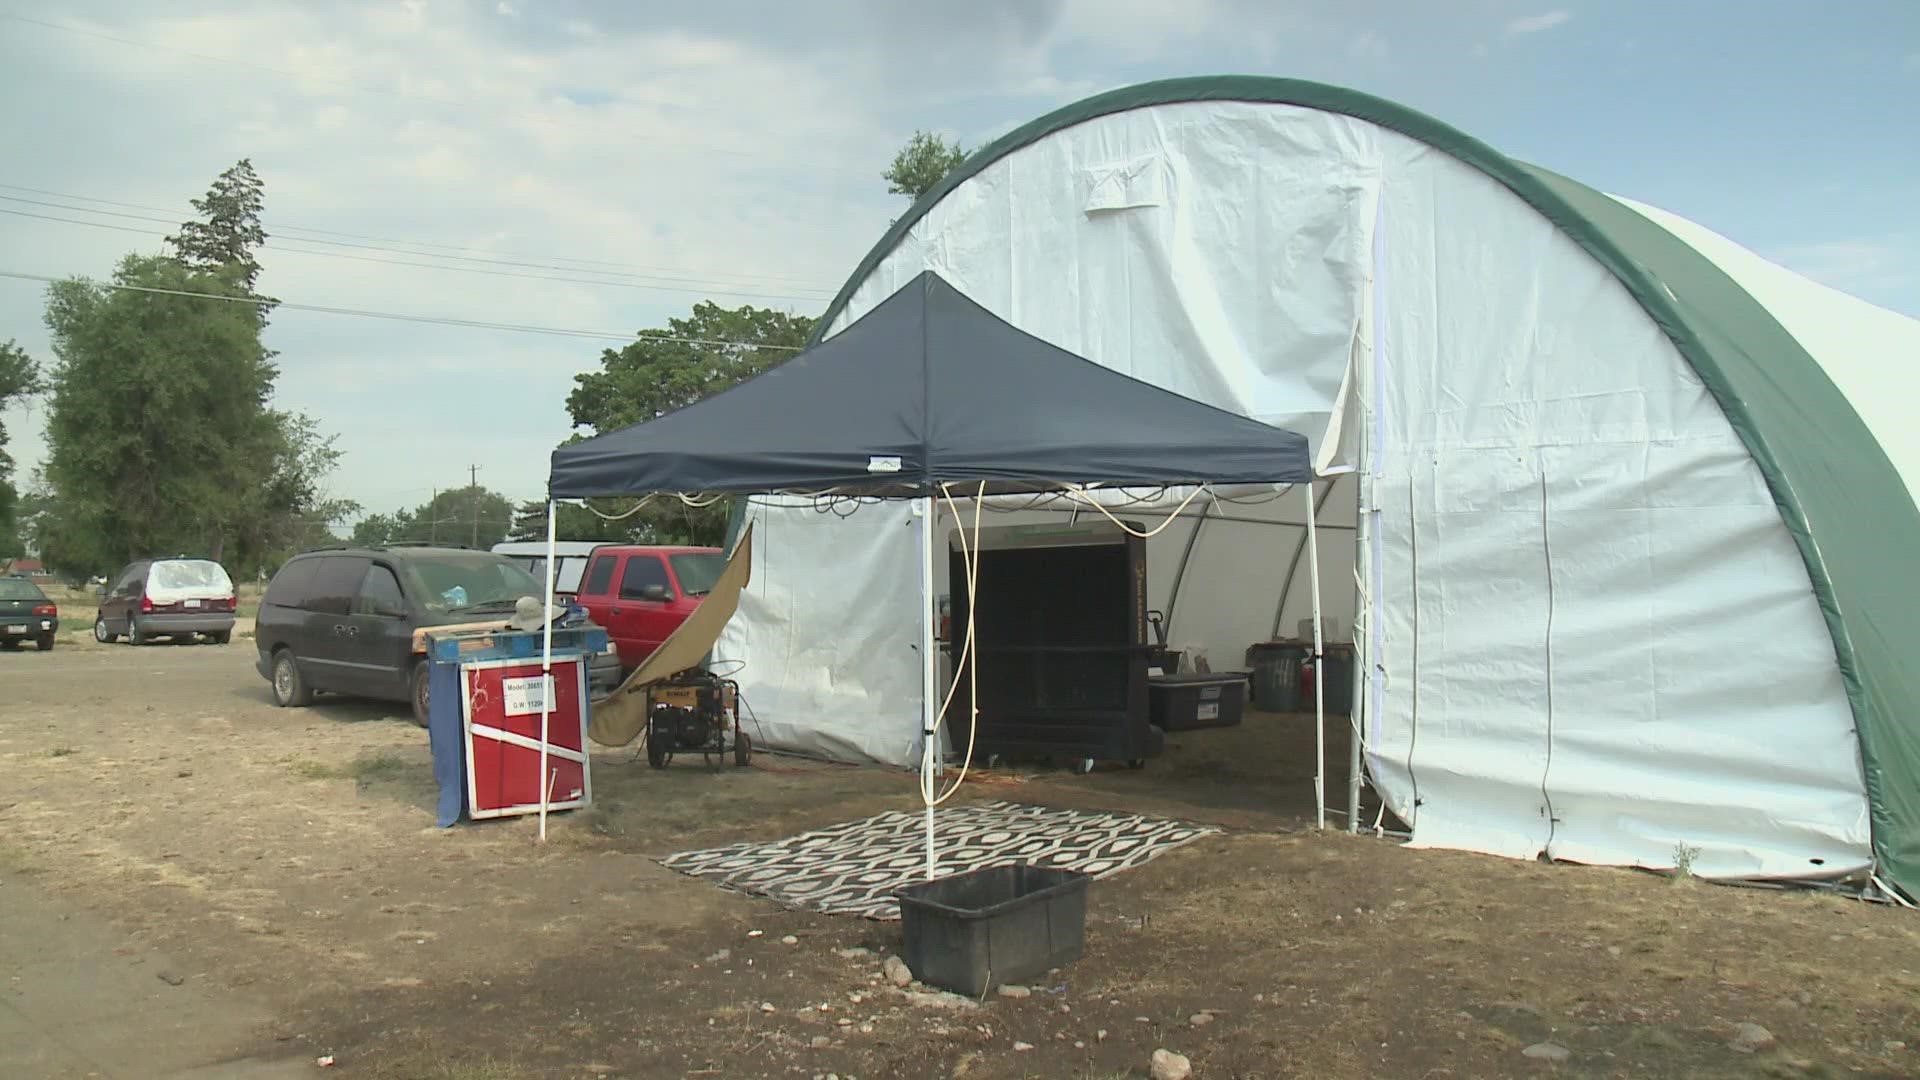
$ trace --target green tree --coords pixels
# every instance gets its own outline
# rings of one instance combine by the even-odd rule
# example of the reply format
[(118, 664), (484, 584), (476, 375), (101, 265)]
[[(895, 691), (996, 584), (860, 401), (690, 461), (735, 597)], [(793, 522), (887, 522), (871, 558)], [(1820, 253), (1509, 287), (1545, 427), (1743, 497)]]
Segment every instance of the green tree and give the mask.
[[(566, 404), (573, 425), (600, 434), (662, 416), (761, 373), (787, 359), (805, 346), (814, 324), (810, 318), (749, 305), (730, 309), (706, 301), (696, 304), (687, 318), (671, 318), (665, 328), (642, 332), (637, 341), (602, 353), (599, 370), (577, 374)], [(717, 544), (723, 539), (729, 510), (725, 501), (694, 509), (675, 498), (661, 495), (626, 520), (629, 538), (646, 543)], [(632, 507), (632, 501), (613, 500), (596, 503), (605, 513), (620, 513)]]
[(191, 269), (228, 274), (252, 296), (261, 268), (254, 254), (268, 239), (261, 220), (264, 204), (264, 185), (248, 159), (243, 158), (218, 177), (206, 195), (191, 201), (200, 218), (183, 223), (178, 234), (167, 238), (180, 262)]
[(950, 144), (939, 134), (917, 131), (896, 156), (891, 165), (881, 176), (889, 183), (888, 193), (904, 195), (911, 200), (918, 200), (937, 185), (966, 159), (966, 153), (957, 141)]
[(217, 558), (242, 575), (273, 564), (356, 509), (351, 503), (326, 498), (320, 484), (339, 455), (310, 419), (270, 408), (278, 371), (261, 339), (265, 311), (252, 290), (259, 268), (252, 252), (265, 234), (258, 226), (261, 189), (244, 161), (223, 175), (206, 198), (194, 202), (207, 219), (183, 226), (174, 257), (131, 255), (122, 260), (107, 285), (77, 278), (50, 287), (46, 312), (56, 361), (49, 378), (48, 455), (42, 474), (49, 501), (36, 526), (49, 562), (71, 572), (105, 573), (128, 559), (163, 552), (188, 552)]
[(413, 534), (413, 516), (410, 511), (400, 510), (391, 514), (377, 513), (367, 515), (354, 525), (349, 538), (351, 543), (358, 546), (377, 546), (389, 543), (410, 540)]
[[(7, 450), (8, 436), (4, 422), (4, 414), (0, 416), (0, 558), (17, 557), (25, 552), (19, 525), (19, 494), (12, 482), (14, 463)], [(11, 339), (0, 344), (0, 414), (18, 402), (42, 389), (38, 367), (32, 358)]]
[(266, 414), (273, 432), (269, 456), (263, 459), (262, 482), (243, 492), (241, 511), (236, 518), (236, 535), (249, 562), (275, 568), (293, 554), (335, 541), (332, 526), (354, 517), (360, 510), (358, 502), (333, 497), (322, 489), (322, 479), (332, 472), (341, 456), (332, 437), (323, 435), (315, 421), (305, 415), (270, 411)]
[(473, 546), (486, 549), (507, 538), (515, 521), (514, 504), (504, 496), (478, 485), (438, 492), (430, 501), (414, 508), (368, 515), (356, 524), (351, 534), (351, 543), (366, 546), (394, 543), (437, 543), (450, 546)]

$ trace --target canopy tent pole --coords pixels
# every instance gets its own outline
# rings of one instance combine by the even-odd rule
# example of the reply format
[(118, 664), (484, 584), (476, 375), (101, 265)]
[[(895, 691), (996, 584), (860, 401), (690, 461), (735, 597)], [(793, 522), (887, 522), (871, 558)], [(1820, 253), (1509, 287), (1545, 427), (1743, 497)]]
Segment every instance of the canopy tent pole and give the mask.
[(1310, 577), (1313, 642), (1313, 667), (1315, 699), (1316, 768), (1315, 773), (1316, 827), (1323, 830), (1326, 826), (1324, 681), (1322, 658), (1322, 620), (1315, 512), (1315, 494), (1311, 480), (1300, 487), (1305, 497), (1308, 554)]
[(548, 777), (548, 759), (549, 727), (555, 689), (551, 673), (553, 612), (551, 606), (555, 582), (557, 503), (550, 498), (547, 509), (547, 548), (544, 568), (545, 586), (541, 602), (543, 619), (542, 677), (538, 780), (540, 793), (538, 838), (543, 844), (546, 839), (546, 822), (551, 789)]
[(935, 744), (939, 708), (938, 703), (935, 622), (934, 543), (937, 506), (933, 498), (929, 496), (915, 500), (919, 521), (921, 597), (919, 646), (923, 700), (923, 741), (921, 771), (921, 783), (924, 807), (926, 848), (926, 878), (933, 881), (936, 867), (934, 821), (936, 794), (935, 766), (936, 758)]

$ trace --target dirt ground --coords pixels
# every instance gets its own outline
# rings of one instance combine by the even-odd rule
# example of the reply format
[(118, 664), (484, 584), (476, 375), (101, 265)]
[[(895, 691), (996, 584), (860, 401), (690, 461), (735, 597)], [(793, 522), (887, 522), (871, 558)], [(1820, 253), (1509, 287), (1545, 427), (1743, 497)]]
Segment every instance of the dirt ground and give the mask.
[[(880, 980), (880, 959), (898, 948), (899, 925), (794, 912), (663, 870), (652, 857), (687, 848), (761, 838), (918, 804), (911, 775), (762, 757), (750, 768), (648, 770), (628, 749), (596, 754), (593, 810), (555, 817), (544, 847), (527, 819), (434, 829), (426, 737), (396, 706), (328, 700), (306, 711), (273, 709), (246, 640), (227, 646), (97, 647), (73, 635), (52, 653), (0, 653), (0, 904), (21, 888), (102, 921), (117, 951), (164, 949), (183, 984), (242, 997), (271, 1016), (244, 1047), (208, 1045), (208, 1057), (335, 1059), (338, 1076), (463, 1080), (520, 1077), (1143, 1077), (1155, 1047), (1187, 1054), (1198, 1077), (1920, 1076), (1920, 923), (1912, 913), (1824, 894), (1720, 887), (1626, 871), (1514, 862), (1311, 831), (1311, 724), (1301, 717), (1251, 716), (1239, 728), (1175, 735), (1173, 752), (1139, 772), (993, 774), (961, 796), (1135, 810), (1216, 822), (1227, 830), (1092, 886), (1086, 957), (1036, 984), (1028, 999), (915, 999)], [(1762, 1024), (1778, 1042), (1751, 1054), (1729, 1045), (1739, 1023)], [(1560, 1064), (1522, 1053), (1549, 1040), (1571, 1052)]]

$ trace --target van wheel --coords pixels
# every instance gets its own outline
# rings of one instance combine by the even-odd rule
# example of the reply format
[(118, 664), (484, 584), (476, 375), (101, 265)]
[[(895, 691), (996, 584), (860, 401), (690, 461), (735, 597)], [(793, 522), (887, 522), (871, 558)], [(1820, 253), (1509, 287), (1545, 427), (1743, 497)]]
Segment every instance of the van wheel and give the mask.
[(312, 703), (313, 695), (301, 676), (295, 658), (289, 649), (281, 648), (274, 653), (272, 667), (272, 688), (275, 704), (281, 707), (303, 707)]
[(414, 665), (410, 681), (410, 694), (413, 718), (417, 725), (424, 728), (429, 727), (430, 717), (430, 682), (429, 665), (424, 661)]
[(228, 645), (231, 639), (231, 630), (212, 633), (205, 635), (207, 641), (212, 644), (217, 645)]
[(97, 616), (93, 631), (94, 636), (96, 641), (103, 644), (111, 643), (117, 640), (118, 635), (109, 631), (103, 617)]
[(130, 617), (128, 621), (128, 628), (126, 636), (129, 645), (137, 647), (149, 644), (149, 639), (142, 630), (137, 618)]

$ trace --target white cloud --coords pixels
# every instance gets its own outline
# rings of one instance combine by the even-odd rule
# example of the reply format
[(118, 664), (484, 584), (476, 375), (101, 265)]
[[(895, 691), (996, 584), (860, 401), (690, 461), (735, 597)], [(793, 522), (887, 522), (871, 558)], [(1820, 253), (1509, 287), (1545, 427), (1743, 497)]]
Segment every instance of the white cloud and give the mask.
[(1572, 18), (1572, 13), (1564, 9), (1556, 9), (1547, 12), (1516, 18), (1506, 23), (1502, 31), (1508, 36), (1520, 36), (1534, 34), (1550, 30), (1567, 22)]
[(1346, 49), (1348, 55), (1358, 59), (1375, 62), (1385, 61), (1390, 56), (1390, 45), (1385, 38), (1371, 30), (1366, 30), (1356, 35), (1348, 41)]
[[(526, 324), (626, 331), (659, 324), (703, 298), (816, 312), (898, 208), (877, 175), (898, 142), (870, 81), (740, 39), (677, 30), (555, 34), (538, 49), (485, 29), (493, 10), (378, 8), (360, 12), (290, 3), (247, 4), (183, 19), (144, 5), (112, 24), (115, 35), (152, 44), (140, 49), (73, 35), (47, 34), (46, 70), (77, 89), (47, 127), (88, 128), (98, 140), (43, 140), (55, 149), (0, 179), (81, 195), (178, 209), (154, 215), (178, 221), (218, 170), (249, 155), (268, 186), (264, 290), (292, 301)], [(335, 486), (380, 508), (371, 493), (405, 481), (452, 483), (425, 461), (427, 440), (443, 439), (480, 463), (493, 484), (522, 497), (543, 487), (546, 454), (567, 432), (564, 403), (573, 373), (593, 367), (605, 342), (328, 316), (282, 310), (268, 331), (282, 369), (278, 404), (313, 412), (347, 452)], [(104, 276), (122, 251), (158, 249), (159, 237), (0, 217), (7, 270)], [(436, 244), (507, 253), (495, 258), (575, 269), (504, 267), (293, 240), (276, 222), (407, 240), (400, 248), (431, 254)], [(0, 282), (0, 339), (14, 334), (48, 360), (35, 286)], [(12, 453), (29, 468), (39, 459), (38, 423), (16, 428)], [(259, 67), (213, 64), (188, 53), (247, 58)], [(423, 269), (394, 262), (436, 262), (494, 273)], [(186, 94), (207, 105), (188, 114), (166, 104)], [(543, 278), (599, 279), (609, 286)]]
[[(1099, 90), (1167, 75), (1253, 69), (1352, 83), (1441, 110), (1454, 69), (1434, 75), (1436, 49), (1407, 48), (1455, 22), (1392, 23), (1402, 62), (1383, 72), (1389, 51), (1379, 14), (1338, 15), (1299, 0), (981, 0), (966, 7), (877, 3), (632, 5), (614, 0), (575, 0), (564, 13), (511, 0), (511, 22), (492, 4), (317, 5), (297, 0), (203, 0), (187, 14), (136, 0), (96, 0), (86, 15), (48, 17), (143, 46), (14, 25), (34, 63), (0, 69), (0, 99), (40, 103), (9, 118), (10, 143), (37, 149), (0, 169), (0, 181), (159, 207), (172, 222), (227, 164), (250, 155), (268, 185), (266, 289), (291, 301), (624, 333), (663, 322), (704, 297), (814, 312), (905, 203), (886, 194), (878, 173), (915, 127), (959, 132), (969, 145)], [(428, 447), (458, 447), (459, 464), (477, 460), (488, 482), (522, 498), (541, 490), (547, 452), (565, 433), (564, 395), (609, 343), (281, 311), (268, 331), (283, 370), (279, 405), (313, 412), (348, 451), (336, 487), (380, 510), (397, 505), (396, 489), (460, 482), (465, 473), (440, 476)], [(0, 215), (0, 269), (104, 275), (127, 250), (157, 250), (160, 238)], [(501, 267), (290, 240), (281, 223), (408, 240), (393, 246), (540, 265)], [(39, 286), (0, 280), (0, 340), (14, 336), (47, 360)], [(1815, 274), (1864, 265), (1838, 248), (1791, 253)], [(9, 419), (13, 456), (32, 466), (38, 423)], [(1557, 129), (1496, 133), (1551, 160)], [(1558, 10), (1513, 21), (1508, 34), (1539, 33), (1567, 21)], [(453, 264), (527, 277), (422, 269), (366, 259)]]
[(505, 0), (501, 0), (496, 6), (497, 14), (507, 17), (514, 17), (517, 13), (513, 5)]

